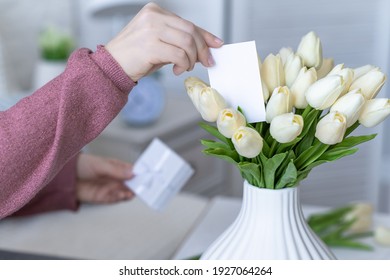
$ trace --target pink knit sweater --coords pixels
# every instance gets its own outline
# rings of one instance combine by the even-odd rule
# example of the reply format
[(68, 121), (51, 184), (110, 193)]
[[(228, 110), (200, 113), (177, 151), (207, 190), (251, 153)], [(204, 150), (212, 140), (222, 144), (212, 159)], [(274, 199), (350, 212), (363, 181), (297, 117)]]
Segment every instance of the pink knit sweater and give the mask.
[(44, 186), (48, 184), (65, 165), (71, 159), (80, 151), (82, 147), (99, 135), (99, 134), (119, 112), (126, 102), (129, 93), (135, 84), (106, 50), (101, 46), (93, 53), (87, 49), (81, 49), (74, 52), (70, 58), (66, 69), (63, 73), (30, 96), (25, 98), (6, 111), (0, 113), (0, 219), (11, 214), (20, 208), (33, 198)]

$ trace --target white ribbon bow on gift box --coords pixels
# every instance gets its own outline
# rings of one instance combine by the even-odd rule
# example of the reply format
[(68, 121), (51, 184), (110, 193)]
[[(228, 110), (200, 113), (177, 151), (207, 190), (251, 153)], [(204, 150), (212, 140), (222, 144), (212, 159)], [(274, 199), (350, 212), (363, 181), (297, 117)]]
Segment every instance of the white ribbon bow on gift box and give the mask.
[(126, 185), (142, 200), (149, 206), (156, 210), (160, 210), (165, 207), (165, 206), (184, 185), (192, 175), (194, 171), (188, 163), (162, 142), (156, 137), (136, 162), (133, 169), (135, 176), (131, 179), (126, 181)]
[(138, 192), (142, 192), (149, 188), (156, 187), (156, 185), (162, 185), (165, 183), (166, 179), (163, 172), (163, 166), (169, 156), (170, 152), (169, 151), (165, 151), (162, 156), (157, 158), (158, 161), (155, 163), (139, 161), (134, 167), (134, 171), (135, 177), (129, 183), (134, 187), (136, 187)]

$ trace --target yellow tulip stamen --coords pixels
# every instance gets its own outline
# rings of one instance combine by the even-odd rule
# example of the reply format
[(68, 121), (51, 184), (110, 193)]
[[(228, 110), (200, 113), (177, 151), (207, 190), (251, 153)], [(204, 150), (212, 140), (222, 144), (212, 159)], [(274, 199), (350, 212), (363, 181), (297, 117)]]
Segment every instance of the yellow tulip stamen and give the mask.
[(334, 120), (340, 123), (342, 123), (346, 122), (346, 120), (343, 114), (342, 114), (338, 112), (336, 112), (334, 116)]
[(239, 133), (235, 136), (236, 140), (241, 140), (243, 138), (243, 134), (241, 133)]
[(230, 112), (226, 112), (224, 115), (224, 117), (229, 118), (233, 118), (233, 114)]

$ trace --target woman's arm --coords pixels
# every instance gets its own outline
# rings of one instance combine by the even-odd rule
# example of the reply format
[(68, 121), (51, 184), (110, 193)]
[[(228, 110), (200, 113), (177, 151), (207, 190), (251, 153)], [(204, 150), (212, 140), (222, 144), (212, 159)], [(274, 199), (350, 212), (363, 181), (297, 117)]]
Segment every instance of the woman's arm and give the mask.
[(79, 207), (80, 202), (77, 197), (77, 172), (76, 166), (79, 155), (77, 155), (69, 160), (65, 166), (61, 170), (45, 187), (40, 190), (34, 198), (21, 208), (12, 214), (13, 217), (32, 215), (40, 213), (58, 210), (71, 210), (76, 211)]
[(102, 46), (94, 53), (87, 49), (81, 49), (73, 53), (63, 74), (53, 80), (30, 96), (23, 99), (8, 110), (0, 113), (0, 219), (12, 213), (31, 200), (40, 189), (49, 183), (68, 161), (86, 144), (95, 138), (119, 112), (126, 102), (128, 94), (134, 84), (119, 65)]
[(101, 47), (94, 53), (86, 49), (77, 50), (71, 57), (65, 72), (29, 97), (25, 98), (8, 110), (0, 113), (0, 219), (12, 213), (31, 200), (40, 189), (52, 180), (65, 164), (86, 144), (95, 138), (119, 112), (127, 100), (127, 95), (137, 80), (167, 64), (173, 64), (173, 70), (176, 75), (192, 70), (197, 60), (205, 66), (211, 66), (213, 61), (208, 47), (218, 48), (224, 43), (212, 34), (150, 2), (146, 5), (122, 31), (108, 43), (106, 49)]

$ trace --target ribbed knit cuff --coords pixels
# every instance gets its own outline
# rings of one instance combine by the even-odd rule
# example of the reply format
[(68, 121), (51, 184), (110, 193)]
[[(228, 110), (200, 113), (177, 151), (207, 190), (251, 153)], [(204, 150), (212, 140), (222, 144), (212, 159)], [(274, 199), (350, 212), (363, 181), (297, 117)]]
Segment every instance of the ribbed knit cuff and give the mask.
[(125, 93), (129, 93), (136, 83), (130, 79), (122, 68), (119, 64), (104, 47), (103, 45), (98, 45), (97, 50), (90, 55), (95, 62), (102, 70), (107, 76), (121, 91)]

